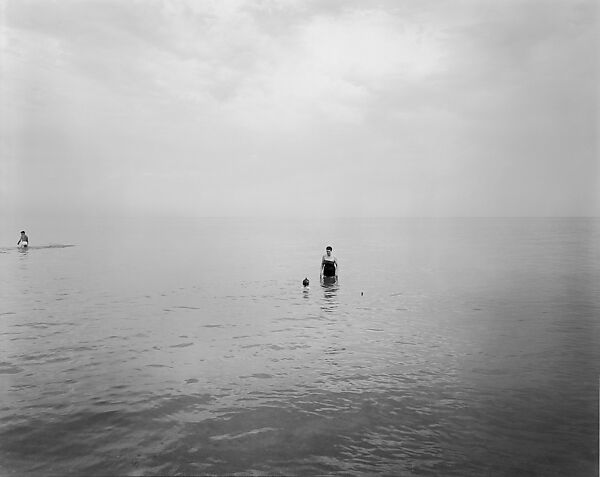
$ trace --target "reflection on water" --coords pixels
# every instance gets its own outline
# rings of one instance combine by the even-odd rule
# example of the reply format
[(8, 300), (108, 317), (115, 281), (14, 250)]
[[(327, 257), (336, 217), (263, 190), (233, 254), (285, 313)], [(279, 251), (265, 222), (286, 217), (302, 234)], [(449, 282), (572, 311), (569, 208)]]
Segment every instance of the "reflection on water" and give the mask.
[(339, 304), (337, 298), (337, 294), (339, 287), (339, 281), (334, 277), (323, 277), (321, 280), (321, 286), (323, 290), (323, 301), (321, 307), (322, 311), (327, 312), (333, 312), (337, 308)]
[[(0, 475), (448, 475), (576, 475), (597, 475), (598, 443), (599, 302), (595, 284), (599, 283), (598, 232), (586, 222), (511, 222), (491, 223), (353, 222), (339, 232), (345, 243), (343, 286), (329, 281), (302, 292), (295, 277), (302, 276), (314, 253), (304, 232), (314, 230), (313, 244), (330, 235), (311, 223), (290, 226), (210, 221), (180, 227), (119, 227), (114, 231), (95, 230), (100, 238), (77, 247), (35, 249), (27, 253), (0, 251)], [(287, 243), (285, 268), (271, 265), (272, 252)], [(171, 236), (185, 236), (199, 247), (173, 248)], [(141, 237), (125, 237), (118, 248), (106, 236), (122, 236), (125, 229)]]

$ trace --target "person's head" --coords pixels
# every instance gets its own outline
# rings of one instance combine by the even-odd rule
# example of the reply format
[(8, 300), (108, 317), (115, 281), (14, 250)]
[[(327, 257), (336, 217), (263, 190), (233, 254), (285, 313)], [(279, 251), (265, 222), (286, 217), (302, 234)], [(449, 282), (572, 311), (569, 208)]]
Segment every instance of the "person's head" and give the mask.
[(25, 231), (21, 231), (21, 233), (20, 231), (21, 235), (25, 235)]
[(326, 248), (326, 252), (328, 256), (331, 255), (332, 251), (332, 247), (331, 246), (327, 246)]
[(309, 279), (307, 278), (306, 277), (303, 281), (303, 285), (304, 287), (308, 287), (309, 285)]

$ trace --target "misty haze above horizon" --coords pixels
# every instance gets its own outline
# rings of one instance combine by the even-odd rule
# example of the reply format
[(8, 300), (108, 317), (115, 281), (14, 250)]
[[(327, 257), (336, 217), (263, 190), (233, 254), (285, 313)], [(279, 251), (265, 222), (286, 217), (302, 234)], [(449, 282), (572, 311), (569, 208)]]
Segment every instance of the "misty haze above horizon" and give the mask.
[(431, 1), (281, 0), (170, 1), (6, 0), (0, 4), (0, 221), (23, 228), (37, 217), (118, 216), (155, 215), (181, 217), (305, 217), (600, 216), (600, 174), (598, 114), (599, 3), (592, 0)]

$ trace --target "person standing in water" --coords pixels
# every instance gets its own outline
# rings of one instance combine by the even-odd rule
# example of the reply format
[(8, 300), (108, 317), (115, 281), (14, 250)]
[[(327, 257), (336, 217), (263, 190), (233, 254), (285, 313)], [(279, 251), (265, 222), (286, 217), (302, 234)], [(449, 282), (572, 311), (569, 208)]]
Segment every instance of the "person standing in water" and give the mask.
[(20, 245), (25, 248), (28, 247), (28, 237), (25, 232), (26, 231), (21, 231), (21, 236), (17, 244), (18, 246)]
[(338, 265), (336, 257), (332, 255), (332, 247), (327, 245), (326, 250), (326, 254), (322, 257), (320, 277), (334, 277), (337, 281), (337, 273)]

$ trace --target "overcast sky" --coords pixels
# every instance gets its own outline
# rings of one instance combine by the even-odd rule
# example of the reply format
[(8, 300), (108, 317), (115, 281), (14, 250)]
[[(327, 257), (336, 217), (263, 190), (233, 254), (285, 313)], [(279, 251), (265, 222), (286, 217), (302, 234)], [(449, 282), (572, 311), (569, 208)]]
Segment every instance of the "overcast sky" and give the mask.
[(170, 1), (2, 0), (0, 6), (0, 218), (7, 220), (43, 213), (53, 217), (94, 214), (204, 216), (600, 216), (600, 176), (598, 106), (599, 23), (597, 1), (557, 0), (410, 0), (260, 0)]

